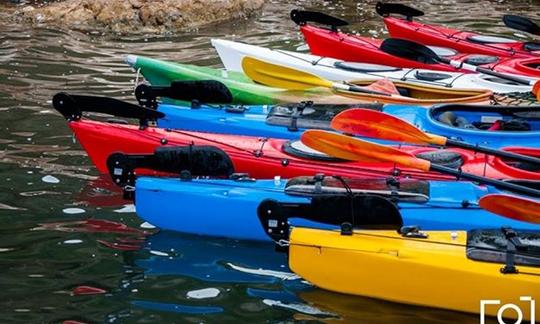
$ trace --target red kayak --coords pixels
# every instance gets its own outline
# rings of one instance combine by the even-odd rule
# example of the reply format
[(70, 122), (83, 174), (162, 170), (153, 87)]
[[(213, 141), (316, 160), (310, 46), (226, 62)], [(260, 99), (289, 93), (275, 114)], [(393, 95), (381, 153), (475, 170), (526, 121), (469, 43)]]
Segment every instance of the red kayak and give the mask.
[[(425, 13), (419, 10), (400, 4), (378, 2), (376, 6), (377, 13), (384, 17), (384, 21), (391, 37), (406, 39), (426, 45), (438, 46), (451, 48), (463, 53), (469, 53), (491, 55), (501, 57), (524, 58), (532, 58), (540, 56), (540, 43), (536, 42), (523, 42), (504, 37), (483, 35), (478, 33), (462, 31), (445, 27), (425, 24), (419, 22), (413, 21), (413, 17), (421, 16)], [(390, 14), (397, 14), (405, 16), (405, 18), (399, 18), (390, 16)]]
[[(154, 152), (157, 147), (164, 146), (208, 145), (218, 147), (227, 153), (232, 160), (235, 172), (244, 172), (255, 178), (272, 178), (279, 175), (284, 178), (290, 178), (298, 176), (310, 176), (320, 173), (353, 177), (408, 176), (427, 179), (452, 179), (450, 177), (434, 173), (425, 173), (411, 169), (396, 167), (392, 164), (386, 163), (349, 162), (332, 158), (304, 147), (298, 142), (242, 136), (168, 130), (152, 127), (148, 127), (144, 129), (131, 125), (84, 120), (72, 120), (69, 124), (76, 137), (100, 172), (108, 173), (106, 161), (111, 154), (117, 152), (141, 154)], [(540, 173), (522, 170), (500, 159), (470, 152), (458, 149), (437, 150), (433, 147), (402, 147), (407, 151), (416, 155), (422, 154), (424, 158), (454, 167), (461, 166), (463, 171), (500, 179), (519, 179), (540, 180)], [(522, 153), (540, 156), (540, 149), (515, 149)], [(140, 169), (139, 174), (148, 172)]]
[[(292, 19), (298, 24), (312, 53), (316, 55), (335, 58), (343, 60), (392, 66), (403, 68), (414, 68), (436, 70), (454, 72), (471, 73), (463, 69), (457, 69), (449, 65), (440, 63), (428, 64), (402, 58), (385, 53), (380, 48), (382, 40), (343, 33), (337, 30), (336, 25), (331, 25), (331, 29), (323, 28), (308, 24), (306, 20), (311, 19), (313, 12), (307, 12), (311, 15), (306, 17), (305, 12), (293, 10), (291, 14)], [(540, 58), (535, 58), (530, 55), (525, 58), (515, 58), (468, 54), (461, 54), (449, 48), (431, 47), (438, 55), (458, 61), (490, 69), (494, 71), (521, 75), (529, 77), (540, 78)], [(321, 14), (325, 18), (316, 22), (333, 22), (332, 17)], [(348, 24), (343, 21), (338, 26)]]

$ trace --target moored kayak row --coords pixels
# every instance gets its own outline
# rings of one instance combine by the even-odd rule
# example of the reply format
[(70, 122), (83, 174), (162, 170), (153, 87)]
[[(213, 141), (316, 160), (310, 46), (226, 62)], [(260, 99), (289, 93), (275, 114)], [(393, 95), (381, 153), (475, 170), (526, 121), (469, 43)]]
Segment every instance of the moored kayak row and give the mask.
[[(404, 5), (379, 3), (376, 8), (394, 39), (380, 40), (348, 34), (338, 29), (347, 22), (322, 13), (295, 10), (290, 14), (307, 41), (312, 54), (266, 48), (227, 40), (211, 40), (224, 65), (224, 70), (130, 55), (124, 61), (146, 79), (135, 87), (137, 105), (112, 98), (60, 92), (53, 97), (53, 107), (61, 114), (99, 172), (110, 176), (114, 183), (123, 188), (124, 198), (134, 202), (138, 217), (162, 229), (198, 235), (277, 243), (278, 250), (287, 251), (290, 269), (319, 288), (342, 293), (478, 314), (480, 299), (495, 299), (525, 307), (540, 297), (540, 117), (536, 82), (540, 76), (534, 68), (540, 51), (533, 43), (514, 42), (422, 24), (411, 18), (424, 14)], [(395, 44), (406, 44), (418, 60), (405, 58)], [(507, 25), (523, 28), (523, 18), (505, 17)], [(86, 113), (110, 114), (112, 119), (91, 120)], [(439, 42), (431, 34), (456, 36)], [(489, 308), (483, 313), (498, 317), (497, 309)], [(533, 311), (521, 314), (523, 319), (534, 319)], [(331, 29), (318, 27), (311, 23), (323, 24)], [(503, 316), (517, 318), (508, 311)], [(407, 43), (412, 39), (423, 44)]]

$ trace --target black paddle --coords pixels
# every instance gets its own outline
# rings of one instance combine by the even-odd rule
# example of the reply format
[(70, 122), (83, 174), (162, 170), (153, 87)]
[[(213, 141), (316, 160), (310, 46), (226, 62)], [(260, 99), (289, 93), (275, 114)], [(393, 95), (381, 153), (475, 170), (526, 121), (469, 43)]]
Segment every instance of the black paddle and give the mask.
[(506, 26), (510, 28), (526, 32), (532, 34), (536, 35), (540, 35), (540, 27), (534, 22), (530, 19), (525, 17), (514, 15), (503, 15), (503, 21)]
[(380, 49), (386, 53), (403, 58), (427, 64), (434, 64), (441, 63), (453, 66), (458, 69), (463, 69), (493, 76), (515, 82), (521, 84), (534, 86), (537, 80), (531, 80), (515, 76), (497, 72), (488, 69), (457, 61), (437, 55), (436, 53), (426, 46), (409, 40), (393, 38), (387, 38), (381, 45)]
[(385, 17), (391, 14), (400, 14), (406, 17), (407, 21), (413, 21), (412, 17), (423, 16), (424, 12), (406, 5), (397, 3), (386, 3), (378, 2), (376, 5), (376, 12), (381, 16)]
[(141, 105), (155, 109), (157, 108), (157, 97), (165, 97), (178, 100), (187, 101), (197, 101), (201, 103), (218, 103), (227, 104), (233, 102), (233, 97), (229, 89), (221, 82), (214, 80), (197, 80), (193, 81), (174, 81), (168, 86), (154, 86), (143, 84), (136, 87), (135, 94), (137, 99)]

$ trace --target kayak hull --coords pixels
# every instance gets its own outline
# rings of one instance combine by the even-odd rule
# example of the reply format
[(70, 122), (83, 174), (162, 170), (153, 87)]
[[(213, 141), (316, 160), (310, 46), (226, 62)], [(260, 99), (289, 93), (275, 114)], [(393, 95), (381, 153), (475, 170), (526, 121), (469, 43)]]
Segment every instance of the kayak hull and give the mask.
[[(286, 181), (276, 180), (237, 181), (233, 180), (200, 180), (184, 181), (174, 178), (141, 177), (136, 180), (135, 197), (137, 214), (146, 221), (163, 229), (195, 234), (250, 240), (270, 240), (263, 229), (257, 216), (257, 208), (264, 199), (274, 199), (281, 202), (298, 203), (309, 203), (309, 198), (289, 195), (284, 192)], [(499, 228), (503, 226), (511, 226), (515, 228), (540, 230), (540, 225), (521, 222), (501, 217), (480, 209), (476, 201), (485, 194), (494, 190), (476, 186), (468, 182), (446, 182), (430, 181), (430, 200), (424, 204), (400, 202), (399, 209), (405, 225), (418, 225), (425, 229), (450, 230), (448, 229)], [(332, 226), (303, 219), (290, 219), (292, 225), (320, 228), (332, 228)], [(465, 200), (469, 204), (462, 204)]]
[[(207, 106), (203, 106), (193, 109), (187, 106), (181, 106), (160, 104), (157, 111), (163, 112), (166, 116), (158, 121), (158, 126), (162, 128), (181, 129), (216, 133), (290, 139), (298, 139), (305, 129), (301, 127), (292, 128), (285, 125), (269, 124), (267, 118), (272, 106), (243, 106), (244, 111), (233, 110), (234, 112)], [(444, 105), (433, 108), (425, 108), (420, 106), (398, 105), (384, 105), (380, 110), (391, 115), (395, 116), (415, 125), (426, 132), (460, 140), (469, 143), (495, 148), (502, 148), (512, 146), (518, 146), (534, 148), (540, 147), (540, 125), (532, 118), (529, 123), (533, 125), (530, 131), (490, 131), (478, 129), (468, 129), (450, 126), (442, 123), (433, 117), (433, 111), (444, 109)], [(493, 109), (479, 108), (475, 110), (474, 106), (463, 106), (460, 113), (476, 120), (488, 119), (492, 120), (502, 118), (498, 111), (505, 112), (505, 107), (493, 106)], [(328, 121), (321, 126), (330, 129)], [(532, 112), (537, 108), (531, 108)]]
[[(69, 125), (77, 139), (99, 171), (103, 173), (108, 173), (106, 161), (111, 154), (117, 152), (140, 154), (145, 153), (153, 153), (156, 148), (162, 146), (210, 145), (224, 150), (231, 158), (236, 172), (247, 172), (254, 178), (267, 179), (277, 176), (289, 178), (320, 173), (350, 177), (384, 177), (389, 175), (433, 179), (452, 179), (451, 177), (432, 172), (427, 173), (408, 168), (400, 168), (390, 163), (379, 163), (318, 160), (305, 156), (294, 155), (283, 150), (288, 140), (267, 139), (254, 137), (168, 130), (150, 127), (142, 130), (135, 126), (83, 120), (70, 122)], [(496, 158), (490, 157), (486, 158), (483, 154), (475, 154), (466, 150), (452, 149), (451, 151), (460, 155), (463, 161), (462, 169), (463, 171), (500, 179), (523, 179), (540, 180), (540, 173), (521, 170), (511, 166)], [(426, 147), (401, 147), (412, 154), (432, 152), (437, 149)]]
[[(459, 70), (446, 64), (439, 63), (435, 64), (427, 64), (411, 60), (401, 58), (385, 53), (379, 48), (383, 40), (336, 32), (306, 24), (300, 27), (300, 29), (304, 36), (305, 40), (313, 54), (321, 56), (326, 56), (347, 61), (381, 64), (403, 68), (431, 69), (441, 71), (469, 73), (467, 71)], [(540, 62), (540, 58), (532, 57), (528, 56), (523, 58), (510, 58), (506, 57), (498, 58), (497, 62), (490, 64), (482, 64), (481, 67), (492, 69), (497, 72), (504, 72), (524, 76), (531, 78), (540, 78), (540, 71), (535, 68)], [(459, 61), (464, 61), (474, 55), (470, 54), (457, 54), (446, 57)]]
[(383, 19), (391, 37), (411, 40), (422, 44), (453, 48), (458, 51), (464, 53), (491, 55), (503, 57), (524, 58), (536, 57), (540, 55), (540, 51), (529, 51), (524, 48), (524, 43), (517, 41), (505, 43), (488, 43), (484, 44), (469, 40), (480, 34), (472, 32), (466, 32), (444, 27), (424, 24), (416, 21), (409, 21), (395, 17), (386, 17)]
[[(533, 87), (515, 84), (480, 74), (467, 74), (452, 72), (441, 73), (440, 71), (397, 68), (389, 66), (373, 65), (349, 65), (357, 69), (352, 71), (351, 67), (342, 67), (349, 62), (338, 59), (282, 50), (273, 50), (262, 47), (220, 39), (212, 39), (212, 44), (218, 53), (223, 64), (228, 71), (243, 72), (242, 65), (242, 59), (247, 55), (271, 63), (289, 67), (311, 73), (332, 81), (352, 81), (361, 79), (376, 80), (387, 78), (393, 81), (405, 81), (410, 83), (435, 86), (441, 86), (446, 88), (489, 89), (497, 93), (524, 92), (530, 92)], [(433, 73), (438, 73), (439, 77), (435, 80), (428, 78), (433, 77)]]
[[(518, 266), (520, 274), (503, 274), (500, 270), (503, 264), (475, 261), (467, 258), (465, 254), (465, 245), (467, 232), (454, 232), (455, 239), (451, 238), (451, 232), (428, 232), (428, 240), (403, 238), (394, 232), (377, 231), (359, 231), (351, 236), (342, 236), (339, 232), (300, 228), (294, 228), (290, 236), (289, 257), (289, 266), (296, 273), (318, 287), (337, 292), (376, 298), (401, 303), (440, 308), (471, 313), (480, 313), (480, 300), (500, 300), (500, 305), (489, 305), (485, 307), (485, 314), (496, 317), (499, 306), (509, 303), (518, 305), (523, 311), (524, 318), (530, 318), (531, 302), (519, 300), (524, 297), (540, 298), (540, 267)], [(515, 316), (512, 311), (507, 311), (505, 316)], [(536, 314), (540, 309), (536, 306)]]
[[(397, 82), (396, 86), (408, 92), (412, 96), (390, 96), (341, 90), (333, 92), (324, 88), (315, 88), (303, 91), (295, 91), (269, 87), (255, 83), (242, 74), (234, 71), (229, 72), (210, 68), (169, 62), (138, 56), (131, 55), (126, 58), (126, 62), (135, 69), (141, 72), (144, 77), (154, 86), (164, 85), (168, 86), (171, 82), (181, 80), (214, 80), (219, 81), (229, 88), (233, 96), (233, 102), (241, 104), (260, 104), (293, 103), (309, 100), (319, 103), (349, 104), (358, 103), (397, 103), (423, 105), (429, 105), (443, 102), (489, 104), (492, 100), (493, 94), (490, 90), (480, 89), (449, 89), (442, 87), (430, 87), (422, 85)], [(354, 84), (361, 86), (369, 86), (374, 80), (355, 80)]]

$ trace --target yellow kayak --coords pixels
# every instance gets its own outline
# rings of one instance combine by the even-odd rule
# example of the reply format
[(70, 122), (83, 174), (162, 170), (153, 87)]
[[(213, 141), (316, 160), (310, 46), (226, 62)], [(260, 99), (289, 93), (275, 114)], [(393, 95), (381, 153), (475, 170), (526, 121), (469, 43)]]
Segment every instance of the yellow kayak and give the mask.
[(531, 243), (530, 237), (520, 238), (527, 244), (535, 244), (525, 252), (519, 252), (516, 256), (517, 273), (502, 273), (506, 258), (506, 245), (493, 247), (489, 244), (507, 244), (501, 231), (427, 231), (427, 238), (405, 237), (394, 231), (355, 231), (353, 235), (342, 235), (337, 231), (297, 228), (293, 228), (290, 235), (289, 264), (293, 271), (318, 287), (337, 292), (382, 299), (394, 302), (473, 313), (481, 313), (481, 300), (499, 301), (499, 304), (486, 304), (483, 311), (488, 316), (496, 316), (501, 308), (501, 317), (518, 318), (518, 306), (524, 319), (530, 320), (532, 303), (536, 314), (540, 314), (540, 239)]

